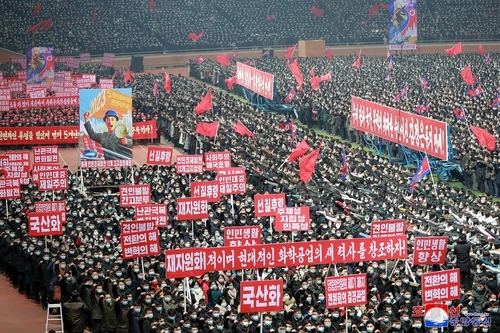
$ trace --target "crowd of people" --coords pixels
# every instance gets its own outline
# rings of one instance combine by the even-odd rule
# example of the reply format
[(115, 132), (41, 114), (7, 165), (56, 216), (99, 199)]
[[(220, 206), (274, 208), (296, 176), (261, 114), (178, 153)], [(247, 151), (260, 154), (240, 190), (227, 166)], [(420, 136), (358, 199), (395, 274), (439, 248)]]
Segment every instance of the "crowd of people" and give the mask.
[[(254, 0), (242, 2), (238, 1), (194, 0), (179, 2), (155, 0), (153, 5), (141, 0), (113, 0), (105, 2), (91, 0), (84, 3), (75, 0), (67, 1), (31, 1), (27, 3), (10, 0), (0, 3), (4, 19), (0, 23), (3, 33), (0, 39), (0, 46), (23, 53), (28, 45), (54, 45), (57, 55), (77, 55), (84, 52), (95, 54), (133, 52), (166, 51), (193, 49), (217, 49), (231, 46), (244, 47), (284, 45), (294, 44), (300, 39), (324, 39), (329, 44), (382, 43), (387, 35), (388, 19), (388, 3), (375, 3), (369, 0), (341, 1)], [(418, 37), (420, 41), (498, 39), (500, 28), (497, 18), (500, 8), (497, 2), (478, 3), (472, 0), (461, 0), (458, 7), (454, 1), (437, 1), (423, 0), (418, 2)], [(28, 29), (38, 23), (52, 18), (52, 24), (47, 30), (25, 33)], [(186, 36), (192, 32), (197, 34), (204, 32), (203, 37), (195, 43)], [(321, 17), (314, 16), (309, 10), (313, 6), (324, 12)], [(368, 12), (373, 5), (377, 5), (377, 11)], [(40, 7), (35, 18), (34, 12), (38, 2)]]

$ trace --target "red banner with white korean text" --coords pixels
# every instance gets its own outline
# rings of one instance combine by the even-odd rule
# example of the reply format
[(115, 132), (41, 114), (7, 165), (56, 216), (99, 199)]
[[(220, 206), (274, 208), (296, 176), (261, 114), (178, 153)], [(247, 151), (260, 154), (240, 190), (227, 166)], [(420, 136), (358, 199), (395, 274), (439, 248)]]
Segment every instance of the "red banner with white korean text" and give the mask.
[(229, 151), (226, 151), (222, 152), (209, 152), (204, 154), (205, 165), (205, 169), (208, 170), (217, 170), (223, 168), (230, 168), (231, 166), (231, 155)]
[(452, 269), (450, 270), (445, 270), (437, 272), (431, 272), (422, 274), (421, 280), (422, 296), (422, 304), (425, 305), (431, 303), (436, 303), (456, 300), (461, 298), (460, 279), (460, 269)]
[(28, 231), (30, 237), (53, 236), (62, 235), (63, 233), (62, 227), (63, 223), (63, 213), (59, 211), (60, 212), (34, 212), (28, 214)]
[(62, 219), (62, 223), (65, 224), (66, 222), (66, 201), (38, 201), (34, 203), (34, 208), (35, 212), (40, 213), (61, 212)]
[(59, 163), (44, 164), (40, 164), (34, 163), (32, 169), (32, 182), (34, 183), (38, 183), (39, 179), (39, 172), (43, 171), (56, 170), (60, 169), (61, 168)]
[(276, 218), (274, 223), (276, 231), (305, 231), (309, 230), (310, 226), (310, 207), (306, 206), (302, 206), (300, 207), (283, 207), (277, 208), (277, 212), (275, 214)]
[(236, 67), (236, 75), (237, 81), (236, 83), (264, 97), (272, 100), (274, 97), (274, 75), (261, 71), (251, 66), (243, 64), (244, 63), (237, 62)]
[(135, 140), (148, 139), (156, 139), (158, 135), (157, 132), (157, 124), (156, 120), (152, 120), (148, 121), (142, 122), (137, 122), (133, 123), (133, 139)]
[(325, 289), (326, 307), (327, 309), (362, 305), (368, 304), (367, 295), (368, 286), (367, 281), (367, 274), (352, 274), (347, 276), (333, 276), (325, 278)]
[(150, 184), (142, 184), (138, 185), (119, 185), (120, 197), (120, 207), (131, 207), (144, 204), (149, 204), (151, 200), (151, 191)]
[(67, 169), (57, 169), (59, 170), (38, 171), (38, 190), (41, 191), (66, 190), (68, 187), (68, 180)]
[(206, 198), (177, 198), (177, 221), (189, 220), (193, 220), (204, 219), (208, 218), (208, 204)]
[(9, 82), (8, 83), (8, 88), (9, 86), (11, 92), (23, 92), (24, 90), (23, 82), (17, 81), (11, 81)]
[(33, 148), (34, 156), (34, 163), (59, 163), (59, 159), (58, 146), (38, 146), (40, 147), (35, 147)]
[(87, 78), (79, 78), (75, 80), (75, 85), (80, 89), (90, 88), (92, 85), (91, 79)]
[(143, 205), (137, 205), (135, 208), (135, 217), (137, 221), (154, 221), (156, 227), (167, 227), (168, 225), (169, 218), (167, 206), (166, 204), (147, 204)]
[(55, 59), (55, 63), (66, 64), (67, 64), (68, 60), (73, 59), (73, 57), (67, 56), (56, 56)]
[(10, 152), (5, 152), (4, 156), (6, 156), (9, 158), (9, 162), (10, 164), (15, 163), (26, 166), (30, 166), (30, 156), (29, 152), (23, 151), (8, 151)]
[(245, 168), (241, 167), (234, 167), (230, 168), (217, 169), (217, 175), (216, 180), (220, 181), (220, 194), (223, 195), (237, 194), (241, 194), (246, 192), (246, 175)]
[(161, 165), (168, 166), (172, 165), (173, 161), (173, 148), (169, 147), (148, 146), (147, 155), (147, 165)]
[(261, 231), (260, 226), (236, 226), (234, 227), (226, 227), (224, 230), (224, 246), (228, 247), (241, 246), (249, 246), (254, 245), (261, 244)]
[(79, 126), (48, 126), (46, 127), (0, 127), (0, 145), (31, 145), (64, 144), (74, 144), (78, 143), (79, 130)]
[(176, 159), (176, 174), (194, 174), (203, 172), (203, 155), (179, 155)]
[(0, 178), (0, 199), (4, 199), (19, 198), (21, 197), (20, 184), (21, 186), (20, 180), (17, 178), (8, 179), (6, 178)]
[(58, 72), (54, 73), (54, 81), (57, 82), (65, 82), (63, 81), (71, 82), (71, 72)]
[(416, 237), (414, 241), (414, 246), (413, 265), (437, 265), (444, 264), (446, 260), (446, 256), (448, 243), (448, 236), (433, 236), (431, 237)]
[(448, 136), (447, 123), (403, 111), (353, 96), (351, 104), (351, 126), (359, 130), (376, 136), (381, 138), (427, 154), (444, 160), (448, 160)]
[(89, 79), (92, 84), (95, 84), (96, 82), (96, 74), (81, 74), (81, 78), (85, 79)]
[(257, 245), (237, 247), (197, 248), (189, 248), (166, 250), (165, 257), (167, 278), (180, 278), (194, 276), (199, 276), (207, 272), (275, 267), (310, 265), (318, 265), (361, 262), (375, 260), (383, 260), (406, 259), (408, 254), (407, 240), (405, 236), (364, 238), (302, 242)]
[(20, 81), (26, 81), (26, 76), (27, 78), (26, 71), (17, 71), (16, 74), (17, 79)]
[(269, 216), (273, 216), (276, 214), (277, 208), (284, 207), (286, 206), (286, 196), (283, 192), (279, 194), (257, 194), (254, 196), (255, 216), (258, 217)]
[(67, 58), (66, 65), (67, 67), (77, 69), (80, 67), (80, 60), (75, 58), (69, 58), (68, 60)]
[(123, 235), (121, 237), (122, 254), (124, 259), (127, 260), (143, 257), (155, 256), (160, 254), (161, 252), (157, 230), (150, 231), (146, 231)]
[(115, 58), (115, 54), (111, 53), (104, 53), (101, 63), (101, 66), (104, 67), (113, 67), (113, 63)]
[(375, 221), (371, 222), (371, 229), (370, 234), (372, 237), (379, 236), (384, 236), (403, 235), (406, 233), (407, 221), (403, 219), (394, 219), (396, 220), (391, 220)]
[(10, 57), (10, 63), (18, 64), (22, 67), (20, 68), (26, 69), (26, 57)]
[[(11, 98), (11, 92), (9, 87), (3, 87), (5, 88), (0, 88), (0, 100), (10, 100)], [(7, 110), (4, 111), (8, 111), (8, 108)], [(9, 103), (6, 104), (9, 105)]]
[(139, 232), (157, 230), (154, 221), (139, 221), (135, 220), (137, 221), (122, 221), (121, 224), (121, 234), (119, 235), (124, 235), (133, 234)]
[(206, 198), (208, 202), (220, 202), (220, 191), (219, 193), (220, 186), (220, 182), (216, 180), (215, 181), (211, 181), (191, 182), (191, 196), (195, 198)]
[(46, 89), (40, 89), (38, 90), (32, 90), (28, 92), (29, 96), (29, 98), (33, 99), (34, 98), (46, 98)]
[(20, 184), (25, 185), (29, 184), (30, 167), (17, 163), (12, 163), (8, 161), (8, 157), (0, 156), (0, 170), (6, 172), (6, 178), (19, 179)]
[(280, 279), (278, 280), (246, 281), (241, 281), (240, 286), (240, 304), (239, 313), (270, 312), (277, 312), (283, 310), (283, 295), (284, 281)]
[(79, 106), (79, 96), (72, 96), (70, 97), (56, 97), (38, 98), (16, 99), (11, 99), (9, 102), (9, 106), (10, 110), (24, 109), (29, 108), (44, 108), (55, 107), (62, 106), (60, 107), (73, 106)]
[(81, 53), (79, 56), (80, 61), (84, 62), (85, 61), (91, 61), (91, 57), (90, 53)]
[(113, 89), (114, 87), (114, 79), (108, 79), (100, 78), (99, 81), (99, 88), (102, 89)]
[(0, 112), (8, 112), (10, 109), (10, 103), (9, 101), (10, 97), (9, 95), (9, 99), (1, 99), (0, 97)]

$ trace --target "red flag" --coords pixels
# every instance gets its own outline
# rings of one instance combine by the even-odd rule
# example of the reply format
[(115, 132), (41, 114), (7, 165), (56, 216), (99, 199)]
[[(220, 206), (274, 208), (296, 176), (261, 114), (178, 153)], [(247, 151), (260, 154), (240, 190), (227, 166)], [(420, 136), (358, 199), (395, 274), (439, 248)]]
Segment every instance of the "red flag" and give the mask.
[(327, 57), (331, 62), (333, 59), (332, 53), (329, 47), (326, 52)]
[(369, 6), (369, 12), (370, 16), (374, 16), (379, 13), (379, 8), (377, 4), (373, 4), (370, 8)]
[(239, 121), (237, 121), (237, 123), (233, 128), (234, 131), (239, 134), (243, 136), (246, 135), (252, 138), (254, 138), (254, 134), (250, 131)]
[(293, 74), (297, 81), (298, 85), (298, 90), (301, 90), (302, 88), (303, 82), (303, 78), (299, 65), (298, 60), (297, 58), (294, 62), (288, 65)]
[(170, 94), (171, 92), (171, 80), (169, 76), (165, 71), (164, 73), (164, 86), (165, 92)]
[(473, 132), (477, 139), (479, 144), (483, 147), (487, 148), (490, 152), (494, 150), (496, 146), (496, 137), (480, 127), (470, 126), (471, 131)]
[(202, 135), (209, 137), (216, 137), (217, 135), (218, 130), (219, 126), (219, 122), (208, 123), (198, 122), (195, 132)]
[(51, 18), (46, 21), (42, 22), (41, 29), (43, 31), (45, 31), (49, 29), (52, 25), (53, 21), (53, 17)]
[(292, 58), (296, 48), (296, 45), (292, 45), (294, 46), (289, 47), (286, 52), (284, 57), (285, 57), (286, 60), (290, 60)]
[(35, 7), (33, 14), (34, 17), (36, 18), (38, 15), (41, 9), (41, 4), (42, 3), (38, 2)]
[(157, 94), (158, 89), (156, 80), (154, 83), (153, 91), (153, 95), (156, 96)]
[(200, 115), (206, 111), (211, 110), (212, 108), (212, 96), (211, 91), (208, 91), (207, 94), (206, 94), (195, 108), (194, 111), (197, 115)]
[(474, 77), (471, 70), (470, 65), (468, 65), (465, 69), (461, 71), (461, 75), (464, 81), (467, 85), (473, 85), (474, 83)]
[(155, 12), (155, 4), (154, 0), (149, 0), (149, 9), (154, 12)]
[(459, 42), (459, 43), (453, 46), (452, 48), (448, 49), (445, 50), (445, 53), (449, 55), (457, 55), (461, 53), (462, 51), (462, 42)]
[(216, 59), (223, 67), (228, 66), (231, 64), (230, 58), (225, 54), (220, 54), (222, 55), (218, 55), (215, 57)]
[(359, 69), (361, 65), (362, 49), (360, 49), (358, 56), (356, 60), (352, 65), (352, 67), (354, 67), (358, 69)]
[(131, 83), (133, 82), (133, 78), (131, 74), (130, 67), (127, 70), (127, 71), (123, 81), (124, 83), (128, 82)]
[(312, 152), (308, 155), (303, 157), (299, 162), (299, 170), (300, 168), (299, 175), (301, 180), (305, 183), (309, 181), (311, 177), (314, 172), (315, 166), (319, 155), (320, 149), (318, 148)]
[(93, 25), (95, 25), (97, 16), (97, 8), (95, 8), (93, 13), (92, 24)]
[(313, 90), (318, 90), (319, 88), (319, 83), (323, 82), (324, 81), (331, 81), (331, 72), (328, 73), (319, 77), (311, 77), (310, 81)]
[(199, 39), (203, 37), (204, 33), (203, 31), (198, 34), (197, 34), (193, 32), (189, 33), (188, 36), (189, 39), (193, 39), (192, 40), (197, 42)]
[(478, 51), (481, 56), (485, 56), (485, 52), (483, 47), (484, 46), (480, 45), (479, 44)]
[(384, 3), (380, 3), (380, 6), (386, 10), (390, 9), (389, 8), (389, 5)]
[(232, 76), (234, 77), (231, 77), (227, 79), (225, 79), (225, 81), (229, 90), (232, 90), (233, 88), (233, 86), (236, 82), (237, 84), (237, 76)]
[(311, 13), (315, 16), (317, 17), (321, 17), (323, 15), (324, 11), (324, 10), (316, 8), (317, 7), (313, 6), (310, 9)]
[(41, 27), (43, 22), (38, 22), (40, 23), (36, 24), (28, 29), (26, 32), (26, 34), (33, 32), (37, 30)]
[(290, 163), (294, 161), (304, 155), (310, 148), (306, 141), (304, 140), (302, 140), (300, 144), (296, 147), (290, 155), (288, 159), (289, 164)]

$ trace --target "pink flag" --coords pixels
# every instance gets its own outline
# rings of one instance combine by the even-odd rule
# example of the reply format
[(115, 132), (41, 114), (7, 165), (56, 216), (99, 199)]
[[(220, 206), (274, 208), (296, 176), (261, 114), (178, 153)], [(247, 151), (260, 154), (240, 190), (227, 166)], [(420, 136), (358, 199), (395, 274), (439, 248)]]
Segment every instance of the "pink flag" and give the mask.
[(485, 53), (484, 49), (482, 45), (480, 45), (479, 44), (478, 51), (481, 56), (484, 56), (485, 54)]
[(286, 52), (284, 57), (285, 57), (286, 60), (290, 60), (292, 58), (296, 48), (296, 45), (292, 45), (294, 46), (289, 47)]
[(206, 94), (195, 108), (194, 111), (197, 115), (200, 115), (206, 111), (211, 110), (212, 108), (212, 96), (211, 91), (207, 91), (209, 92)]
[(231, 64), (230, 58), (225, 54), (220, 54), (222, 55), (218, 55), (215, 57), (216, 59), (223, 67), (228, 66)]
[(468, 65), (465, 69), (461, 71), (461, 75), (464, 81), (467, 85), (473, 85), (474, 83), (474, 77), (471, 70), (470, 65)]
[(374, 16), (379, 13), (379, 8), (377, 4), (373, 4), (370, 8), (369, 6), (369, 14), (370, 16)]
[(164, 74), (164, 86), (165, 92), (170, 94), (172, 90), (171, 84), (171, 80), (169, 76), (165, 71)]
[(461, 53), (462, 51), (462, 42), (459, 42), (459, 43), (453, 46), (452, 48), (448, 49), (445, 50), (445, 53), (449, 55), (457, 55)]
[(300, 144), (296, 147), (290, 155), (288, 159), (289, 164), (290, 163), (294, 161), (304, 155), (310, 148), (310, 147), (305, 140), (302, 140)]
[(244, 124), (239, 121), (237, 121), (237, 123), (233, 128), (234, 131), (239, 134), (243, 136), (247, 135), (248, 136), (252, 138), (254, 138), (254, 134), (245, 127)]
[(359, 69), (361, 65), (362, 49), (360, 49), (358, 56), (356, 60), (352, 65), (352, 67), (354, 67), (358, 69)]
[(204, 33), (203, 31), (198, 34), (197, 34), (193, 32), (192, 32), (188, 34), (188, 38), (194, 40), (192, 41), (196, 41), (196, 42), (203, 37)]
[(300, 90), (302, 89), (303, 81), (303, 77), (299, 66), (298, 59), (297, 59), (292, 63), (291, 63), (288, 65), (293, 74), (297, 81), (298, 85), (298, 90)]
[(318, 148), (312, 152), (308, 155), (302, 158), (299, 162), (299, 175), (301, 180), (305, 183), (309, 181), (312, 176), (314, 172), (317, 161), (319, 155), (320, 149)]
[(332, 53), (329, 47), (326, 52), (327, 57), (331, 62), (333, 59)]
[(491, 134), (487, 131), (479, 127), (471, 126), (470, 127), (471, 131), (473, 132), (477, 139), (478, 140), (478, 144), (488, 149), (490, 152), (494, 150), (496, 146), (496, 140), (495, 136)]
[(225, 79), (225, 81), (229, 90), (232, 90), (233, 89), (233, 85), (237, 82), (237, 76), (235, 76)]
[(323, 15), (324, 11), (324, 10), (316, 8), (317, 7), (313, 6), (310, 9), (311, 13), (315, 16), (317, 17), (321, 17)]

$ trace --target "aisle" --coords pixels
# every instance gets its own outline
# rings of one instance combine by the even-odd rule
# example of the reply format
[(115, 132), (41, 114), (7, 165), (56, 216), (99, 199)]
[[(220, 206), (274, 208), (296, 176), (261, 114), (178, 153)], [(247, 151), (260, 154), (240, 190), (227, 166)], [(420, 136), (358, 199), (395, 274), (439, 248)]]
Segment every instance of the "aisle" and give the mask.
[(4, 274), (0, 275), (0, 313), (2, 314), (0, 317), (0, 326), (2, 332), (43, 333), (45, 329), (46, 315), (46, 311), (42, 310), (41, 306), (37, 306), (33, 300), (27, 300), (24, 294), (19, 294), (17, 290), (14, 289)]

